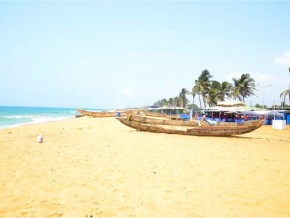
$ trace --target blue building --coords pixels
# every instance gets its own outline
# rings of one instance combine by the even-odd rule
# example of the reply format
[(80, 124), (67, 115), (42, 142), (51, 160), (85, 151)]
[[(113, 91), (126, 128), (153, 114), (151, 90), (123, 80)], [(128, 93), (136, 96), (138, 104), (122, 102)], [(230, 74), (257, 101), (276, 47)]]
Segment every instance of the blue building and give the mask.
[(284, 114), (284, 119), (286, 120), (286, 124), (289, 125), (290, 125), (290, 110), (287, 110), (283, 112)]

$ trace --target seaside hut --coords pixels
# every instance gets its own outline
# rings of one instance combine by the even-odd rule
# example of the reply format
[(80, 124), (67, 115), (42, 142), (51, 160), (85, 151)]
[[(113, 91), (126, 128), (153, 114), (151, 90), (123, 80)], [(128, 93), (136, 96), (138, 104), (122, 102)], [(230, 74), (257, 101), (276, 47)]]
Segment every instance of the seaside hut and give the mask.
[(249, 119), (258, 119), (259, 116), (260, 115), (249, 109), (245, 103), (246, 102), (238, 101), (223, 101), (217, 103), (217, 106), (208, 108), (204, 110), (207, 115), (208, 118), (212, 120), (221, 121), (226, 121), (231, 122), (245, 119), (246, 116), (248, 120)]
[(156, 106), (154, 107), (150, 106), (149, 108), (148, 106), (148, 111), (156, 113), (172, 115), (182, 114), (186, 112), (186, 109), (182, 107), (170, 106), (156, 107)]
[(248, 110), (246, 104), (244, 102), (238, 101), (222, 101), (217, 103), (217, 106), (212, 107), (204, 109), (206, 110), (204, 111), (217, 112), (225, 112), (229, 113), (230, 112), (234, 113), (238, 111), (244, 111)]
[(272, 124), (272, 120), (283, 120), (284, 118), (284, 114), (278, 111), (272, 110), (264, 110), (262, 111), (256, 111), (256, 113), (260, 114), (258, 115), (264, 116), (266, 118), (265, 123), (265, 124), (270, 125)]
[(257, 111), (255, 112), (261, 115), (277, 117), (282, 118), (284, 117), (284, 114), (278, 111), (268, 110), (264, 111)]
[(223, 102), (219, 102), (218, 101), (217, 106), (224, 107), (244, 107), (248, 106), (244, 103), (246, 102), (238, 101), (221, 101)]

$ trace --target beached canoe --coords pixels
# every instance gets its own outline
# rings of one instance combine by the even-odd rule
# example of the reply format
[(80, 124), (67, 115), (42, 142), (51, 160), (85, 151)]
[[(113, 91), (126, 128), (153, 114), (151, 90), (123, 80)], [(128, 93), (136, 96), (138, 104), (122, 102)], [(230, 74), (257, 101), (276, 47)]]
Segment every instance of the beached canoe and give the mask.
[(194, 120), (187, 120), (189, 121), (183, 120), (179, 120), (173, 119), (166, 117), (157, 117), (147, 116), (132, 114), (133, 115), (129, 115), (128, 118), (131, 121), (135, 121), (140, 123), (149, 124), (167, 125), (176, 126), (196, 126), (199, 124)]
[(158, 113), (147, 111), (142, 112), (144, 113), (144, 115), (152, 117), (160, 117), (174, 119), (181, 119), (179, 115), (178, 114), (172, 115), (168, 114), (164, 114)]
[(126, 116), (132, 113), (131, 111), (105, 111), (101, 112), (97, 111), (89, 111), (81, 109), (77, 109), (78, 112), (80, 117), (84, 116), (95, 117), (115, 117), (119, 115), (122, 116)]
[(190, 127), (178, 126), (161, 125), (153, 124), (148, 124), (131, 120), (126, 118), (118, 118), (119, 121), (125, 125), (140, 131), (144, 131), (156, 133), (179, 134), (183, 135), (204, 136), (229, 136), (245, 134), (253, 131), (259, 128), (263, 125), (263, 120), (257, 121), (258, 122), (239, 123), (235, 125), (231, 124), (232, 125), (216, 125), (212, 126), (202, 122), (201, 126)]

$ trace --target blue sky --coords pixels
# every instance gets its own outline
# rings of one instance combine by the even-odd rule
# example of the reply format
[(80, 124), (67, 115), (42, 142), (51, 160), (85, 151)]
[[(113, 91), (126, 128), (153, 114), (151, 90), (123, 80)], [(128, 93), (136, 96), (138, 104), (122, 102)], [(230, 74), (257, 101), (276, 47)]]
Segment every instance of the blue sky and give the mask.
[[(256, 96), (245, 100), (248, 105), (257, 103), (271, 105), (274, 101), (280, 105), (280, 93), (289, 87), (290, 77), (288, 70), (290, 66), (290, 1), (247, 1), (243, 2), (217, 1), (146, 1), (142, 2), (130, 1), (83, 1), (18, 1), (12, 2), (0, 1), (0, 74), (1, 78), (0, 95), (0, 105), (39, 106), (98, 108), (109, 108), (136, 107), (150, 105), (159, 99), (177, 96), (183, 87), (191, 91), (195, 81), (204, 69), (208, 69), (216, 81), (230, 81), (244, 73), (248, 73), (256, 80), (257, 88)], [(187, 97), (192, 102), (192, 96)]]

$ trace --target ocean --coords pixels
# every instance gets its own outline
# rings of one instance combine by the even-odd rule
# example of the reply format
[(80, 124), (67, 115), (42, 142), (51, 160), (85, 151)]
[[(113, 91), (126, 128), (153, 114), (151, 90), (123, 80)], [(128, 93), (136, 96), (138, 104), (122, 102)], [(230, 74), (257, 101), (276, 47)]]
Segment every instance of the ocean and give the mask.
[(6, 128), (14, 127), (26, 124), (29, 124), (42, 123), (50, 121), (66, 119), (75, 117), (77, 113), (76, 108), (62, 108), (40, 107), (29, 107), (7, 106), (0, 106), (0, 130)]

